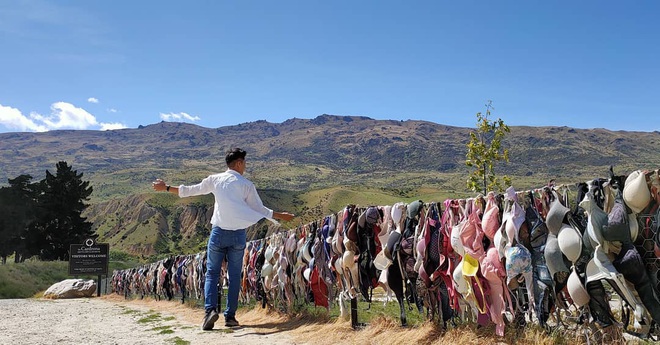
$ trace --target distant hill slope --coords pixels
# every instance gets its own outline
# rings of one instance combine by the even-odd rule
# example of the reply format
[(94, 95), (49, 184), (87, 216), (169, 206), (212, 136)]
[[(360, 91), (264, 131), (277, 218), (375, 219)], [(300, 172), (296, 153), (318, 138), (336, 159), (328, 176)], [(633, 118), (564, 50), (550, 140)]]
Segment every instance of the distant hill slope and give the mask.
[[(464, 163), (470, 128), (452, 127), (429, 122), (376, 120), (364, 117), (322, 115), (312, 120), (291, 119), (279, 124), (260, 121), (218, 128), (206, 128), (190, 124), (163, 122), (138, 128), (106, 131), (53, 131), (42, 133), (0, 133), (0, 185), (21, 174), (30, 174), (37, 180), (43, 179), (46, 169), (53, 171), (58, 161), (66, 161), (90, 180), (94, 190), (90, 206), (84, 214), (93, 222), (100, 241), (110, 243), (113, 249), (133, 253), (146, 259), (152, 256), (202, 250), (210, 229), (209, 222), (213, 203), (210, 197), (183, 199), (161, 193), (153, 193), (150, 182), (158, 176), (173, 184), (196, 183), (210, 173), (225, 170), (224, 153), (229, 147), (238, 146), (248, 150), (248, 177), (255, 182), (267, 207), (296, 212), (296, 223), (318, 219), (348, 203), (381, 204), (420, 198), (426, 201), (441, 201), (450, 196), (472, 195), (464, 189), (468, 171)], [(500, 167), (500, 172), (512, 176), (516, 188), (538, 187), (552, 178), (565, 182), (580, 181), (606, 175), (609, 166), (614, 164), (616, 173), (628, 173), (636, 168), (660, 168), (660, 133), (613, 131), (602, 129), (575, 129), (564, 127), (512, 127), (503, 144), (510, 149), (510, 163)], [(250, 238), (259, 237), (272, 230), (266, 223), (250, 229)]]
[[(224, 151), (233, 145), (244, 148), (250, 153), (248, 171), (259, 187), (298, 190), (328, 186), (339, 183), (363, 183), (393, 172), (424, 172), (436, 174), (454, 174), (453, 178), (464, 182), (467, 172), (464, 163), (470, 128), (453, 127), (424, 121), (404, 121), (376, 120), (365, 117), (322, 115), (312, 119), (291, 119), (281, 123), (259, 121), (218, 128), (205, 128), (191, 124), (163, 122), (134, 129), (103, 131), (60, 130), (41, 133), (0, 133), (0, 183), (24, 173), (31, 174), (37, 179), (43, 178), (46, 169), (53, 170), (57, 161), (65, 160), (92, 180), (95, 189), (94, 198), (104, 199), (149, 190), (148, 182), (155, 177), (165, 177), (174, 183), (192, 182), (218, 170), (224, 170)], [(580, 179), (583, 175), (591, 176), (594, 171), (604, 172), (610, 164), (625, 172), (636, 167), (656, 167), (660, 165), (660, 133), (613, 131), (602, 129), (574, 129), (566, 127), (512, 127), (503, 144), (510, 149), (510, 162), (502, 171), (513, 176), (537, 176), (540, 182), (550, 178)]]
[[(210, 195), (182, 199), (170, 194), (162, 193), (149, 193), (147, 194), (134, 194), (92, 204), (84, 211), (84, 216), (94, 224), (93, 229), (99, 236), (98, 240), (103, 243), (109, 243), (112, 249), (130, 253), (145, 259), (157, 254), (198, 252), (204, 249), (211, 228), (210, 223), (213, 207), (213, 199)], [(449, 196), (432, 190), (418, 190), (406, 192), (358, 186), (348, 187), (340, 186), (304, 192), (262, 189), (260, 195), (265, 205), (281, 210), (287, 210), (296, 214), (296, 219), (288, 224), (282, 224), (278, 227), (265, 220), (247, 229), (248, 239), (261, 238), (274, 231), (283, 229), (287, 230), (300, 224), (320, 219), (332, 212), (336, 212), (350, 203), (360, 205), (385, 205), (401, 201), (408, 202), (419, 199), (427, 201), (441, 201)]]

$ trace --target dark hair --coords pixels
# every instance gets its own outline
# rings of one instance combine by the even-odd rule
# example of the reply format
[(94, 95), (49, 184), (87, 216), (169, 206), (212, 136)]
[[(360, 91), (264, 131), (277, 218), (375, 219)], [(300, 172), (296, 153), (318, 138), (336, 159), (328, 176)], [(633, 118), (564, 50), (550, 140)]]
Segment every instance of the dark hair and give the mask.
[(247, 152), (239, 148), (233, 148), (228, 151), (227, 151), (225, 159), (227, 165), (229, 166), (230, 164), (238, 159), (245, 159), (246, 153)]

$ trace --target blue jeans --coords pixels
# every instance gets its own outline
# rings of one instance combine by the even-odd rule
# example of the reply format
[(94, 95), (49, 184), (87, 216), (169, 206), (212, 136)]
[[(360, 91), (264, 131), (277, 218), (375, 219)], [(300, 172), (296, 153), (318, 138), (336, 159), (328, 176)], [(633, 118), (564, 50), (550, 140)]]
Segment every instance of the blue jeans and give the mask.
[(205, 296), (205, 310), (208, 311), (217, 308), (218, 300), (218, 283), (222, 264), (225, 259), (228, 263), (227, 269), (229, 282), (228, 286), (227, 307), (224, 313), (224, 317), (234, 317), (237, 309), (244, 252), (246, 245), (246, 230), (225, 230), (214, 226), (211, 231), (207, 248), (207, 267), (204, 290)]

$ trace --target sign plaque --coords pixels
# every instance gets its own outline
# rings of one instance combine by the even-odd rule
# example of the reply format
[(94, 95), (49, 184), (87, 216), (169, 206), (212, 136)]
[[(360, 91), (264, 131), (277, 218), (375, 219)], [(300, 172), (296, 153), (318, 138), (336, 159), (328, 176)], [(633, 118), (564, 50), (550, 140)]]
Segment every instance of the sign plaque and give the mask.
[(69, 269), (69, 275), (108, 275), (109, 249), (109, 244), (96, 243), (92, 238), (85, 240), (84, 244), (70, 244)]

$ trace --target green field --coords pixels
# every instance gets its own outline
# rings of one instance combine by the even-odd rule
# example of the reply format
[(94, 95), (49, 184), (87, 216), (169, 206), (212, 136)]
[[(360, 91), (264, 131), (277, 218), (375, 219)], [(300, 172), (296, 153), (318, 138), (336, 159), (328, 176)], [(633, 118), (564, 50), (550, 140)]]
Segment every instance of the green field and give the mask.
[[(9, 260), (6, 265), (0, 265), (0, 299), (17, 298), (27, 298), (39, 296), (54, 283), (67, 279), (74, 278), (68, 275), (68, 262), (60, 261), (45, 261), (31, 260), (21, 263), (15, 263)], [(118, 258), (115, 260), (110, 259), (109, 268), (109, 274), (116, 269), (124, 269), (134, 267), (139, 264), (132, 259), (124, 254), (112, 252), (110, 256)], [(83, 279), (96, 279), (96, 276), (90, 277), (81, 277)]]

